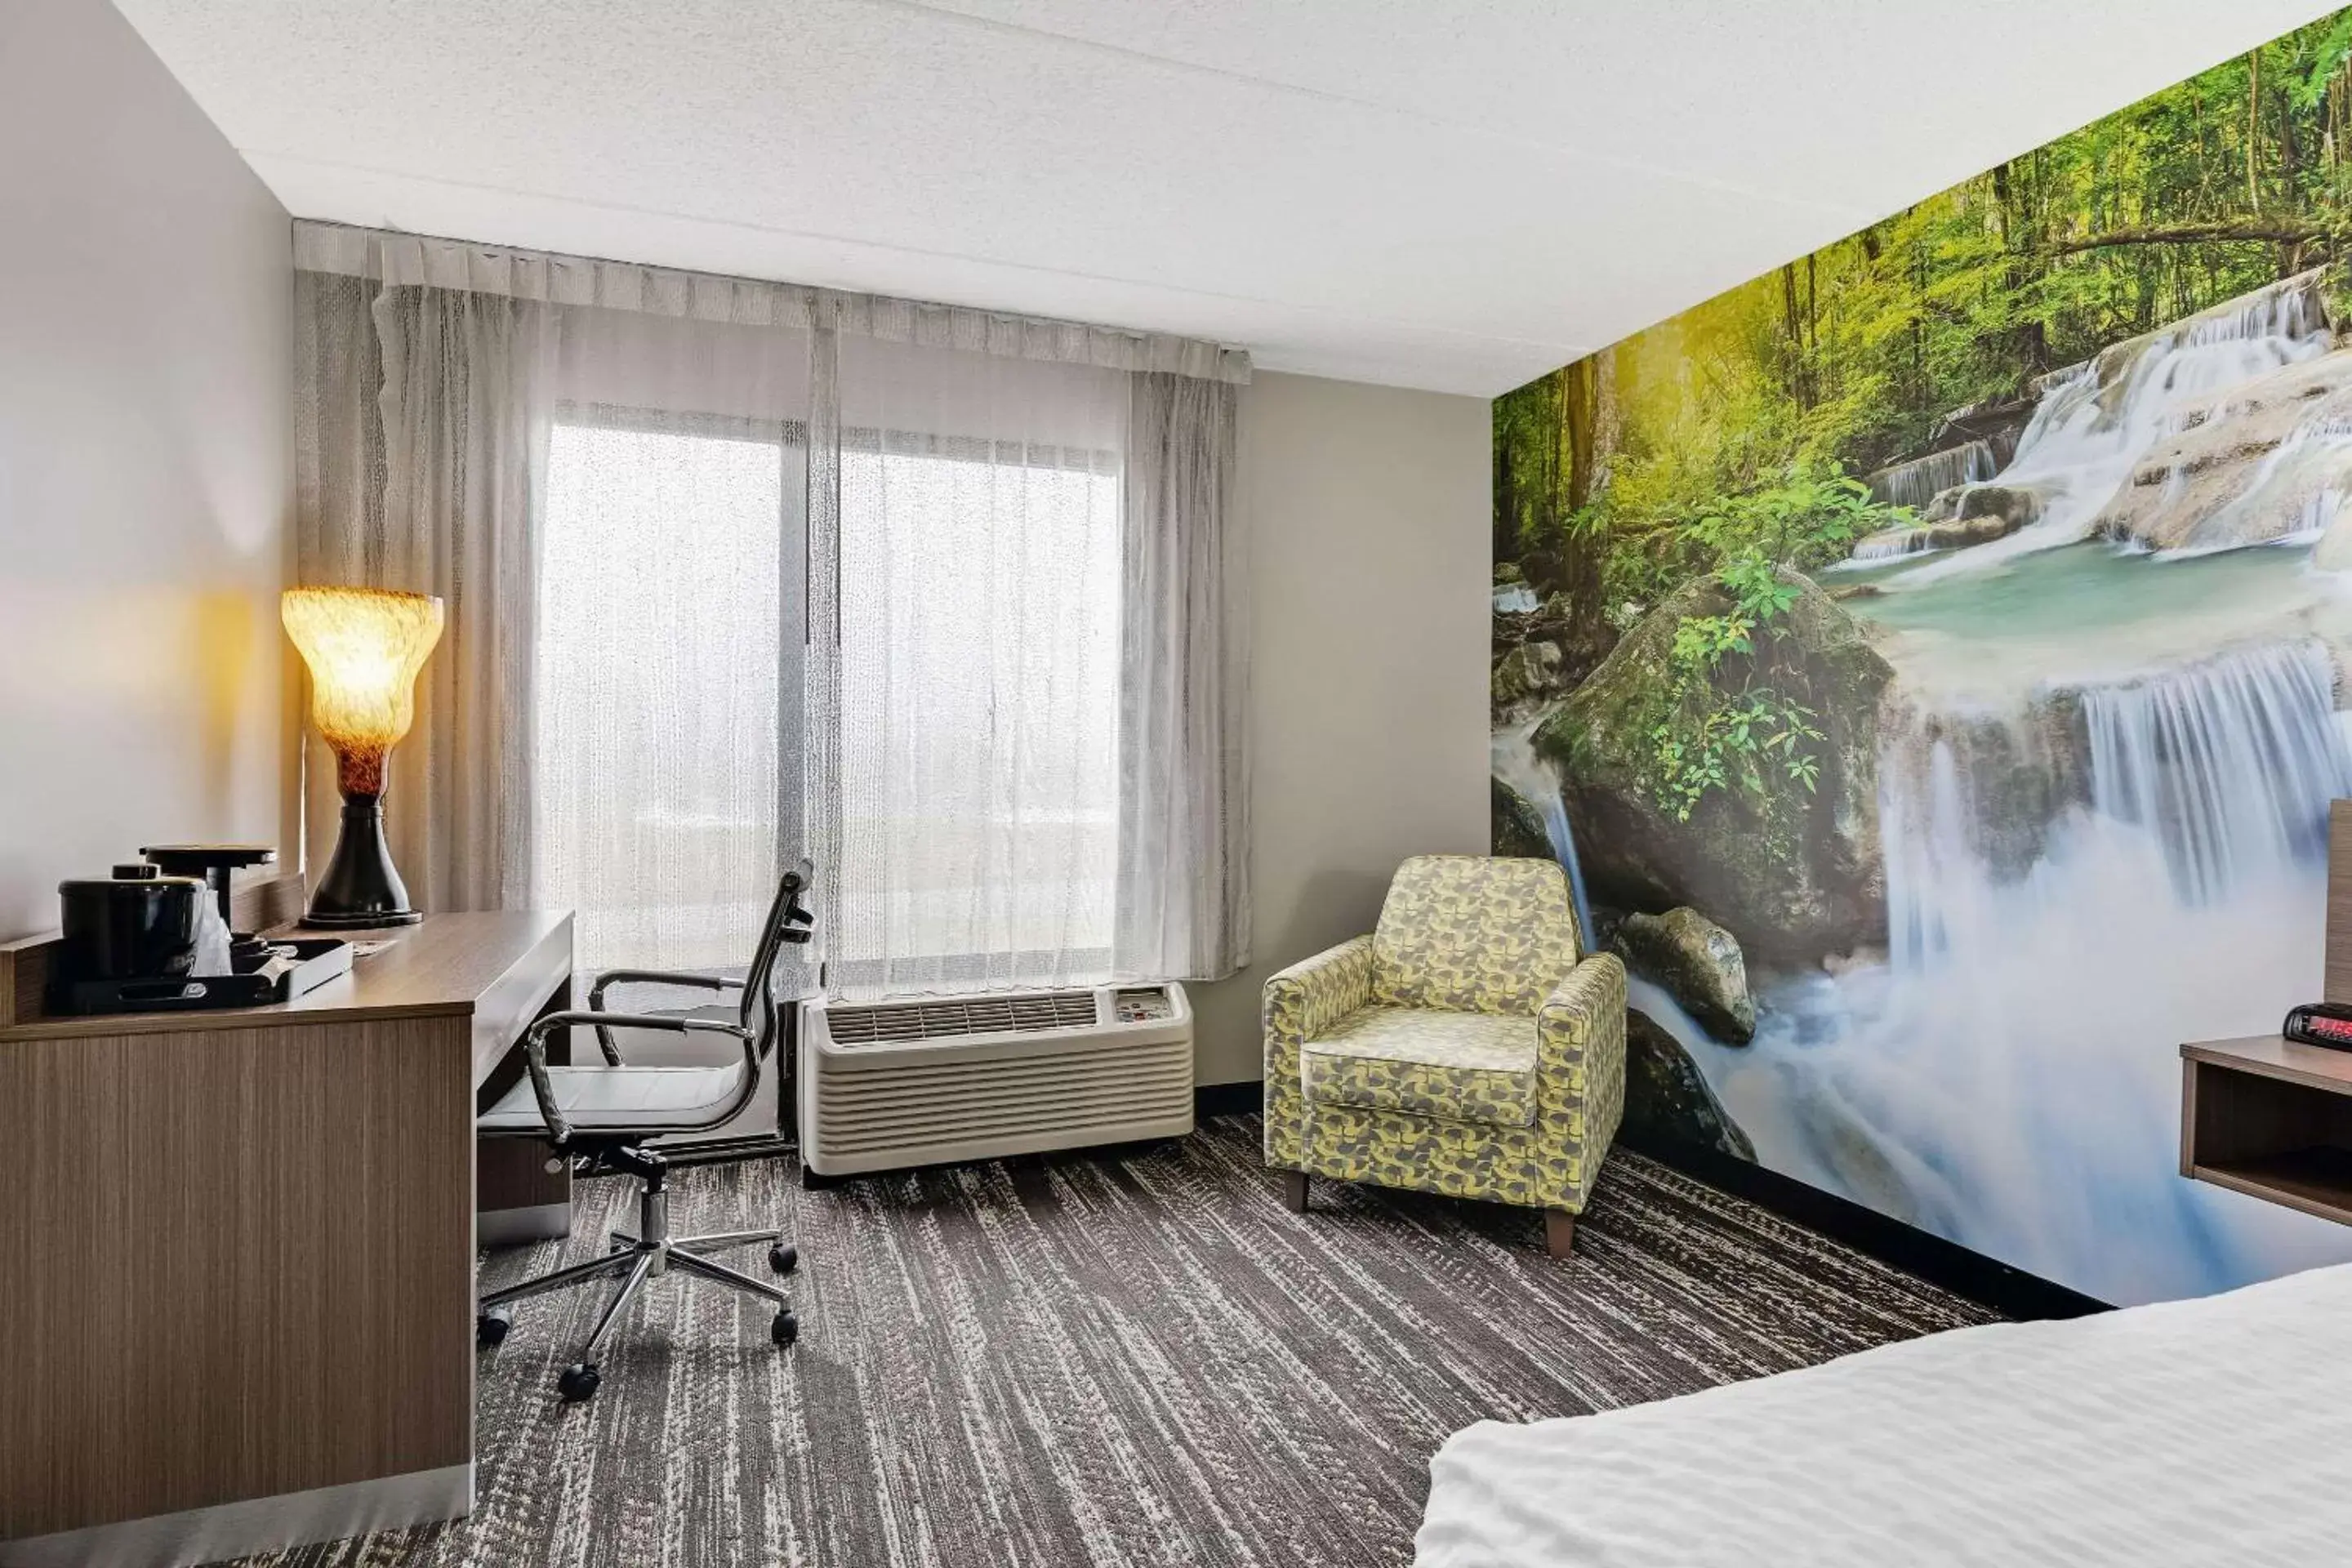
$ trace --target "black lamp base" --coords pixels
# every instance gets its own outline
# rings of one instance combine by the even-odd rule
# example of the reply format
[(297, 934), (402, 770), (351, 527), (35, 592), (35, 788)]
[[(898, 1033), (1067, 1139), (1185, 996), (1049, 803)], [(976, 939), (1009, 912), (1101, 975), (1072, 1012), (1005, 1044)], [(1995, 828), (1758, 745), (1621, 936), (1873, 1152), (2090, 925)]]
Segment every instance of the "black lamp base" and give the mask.
[(392, 862), (384, 833), (381, 795), (346, 795), (343, 800), (338, 840), (330, 861), (314, 889), (303, 922), (306, 926), (338, 930), (398, 926), (418, 923), (423, 915), (409, 906), (407, 891)]

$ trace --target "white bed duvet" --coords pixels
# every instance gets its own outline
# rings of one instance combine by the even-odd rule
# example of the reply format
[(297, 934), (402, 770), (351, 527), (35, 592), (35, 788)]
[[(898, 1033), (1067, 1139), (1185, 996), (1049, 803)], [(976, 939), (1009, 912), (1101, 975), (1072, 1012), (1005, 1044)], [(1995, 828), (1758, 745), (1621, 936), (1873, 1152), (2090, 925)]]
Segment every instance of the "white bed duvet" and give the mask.
[(1480, 1423), (1453, 1436), (1432, 1461), (1432, 1492), (1417, 1541), (1416, 1568), (1944, 1568), (2058, 1564), (2079, 1568), (2234, 1568), (2255, 1564), (2352, 1564), (2352, 1265), (2311, 1271), (2209, 1299), (2145, 1307), (2077, 1321), (1969, 1328), (1867, 1352), (1819, 1366), (1619, 1411), (1524, 1425)]

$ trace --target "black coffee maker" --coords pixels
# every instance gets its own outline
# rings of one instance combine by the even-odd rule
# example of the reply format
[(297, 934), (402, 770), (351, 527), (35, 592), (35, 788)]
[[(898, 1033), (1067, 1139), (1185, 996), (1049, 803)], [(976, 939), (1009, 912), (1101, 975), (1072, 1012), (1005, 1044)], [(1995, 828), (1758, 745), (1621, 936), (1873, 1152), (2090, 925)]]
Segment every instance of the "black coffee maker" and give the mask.
[(231, 873), (241, 867), (275, 862), (275, 849), (257, 845), (173, 845), (149, 847), (145, 862), (117, 864), (108, 878), (68, 879), (58, 884), (63, 933), (51, 966), (48, 1007), (57, 1014), (91, 1014), (249, 1006), (284, 1000), (350, 971), (349, 943), (333, 939), (233, 937), (222, 973), (194, 973), (205, 902), (216, 900), (224, 931), (229, 924)]
[(142, 862), (117, 864), (106, 879), (68, 879), (58, 884), (63, 933), (52, 964), (51, 1005), (56, 1012), (100, 1011), (176, 995), (184, 988), (195, 957), (198, 922), (206, 888), (199, 878), (165, 875), (156, 864)]

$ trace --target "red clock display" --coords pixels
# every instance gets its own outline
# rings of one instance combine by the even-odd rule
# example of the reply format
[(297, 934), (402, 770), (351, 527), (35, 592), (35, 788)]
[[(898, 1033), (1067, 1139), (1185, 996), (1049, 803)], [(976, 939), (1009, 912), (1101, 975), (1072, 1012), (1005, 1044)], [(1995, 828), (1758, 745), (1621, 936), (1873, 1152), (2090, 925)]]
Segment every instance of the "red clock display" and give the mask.
[(2300, 1005), (2289, 1011), (2281, 1031), (2290, 1041), (2352, 1052), (2352, 1005), (2323, 1003)]
[(2303, 1019), (2303, 1028), (2315, 1037), (2330, 1043), (2352, 1046), (2352, 1021), (2315, 1015)]

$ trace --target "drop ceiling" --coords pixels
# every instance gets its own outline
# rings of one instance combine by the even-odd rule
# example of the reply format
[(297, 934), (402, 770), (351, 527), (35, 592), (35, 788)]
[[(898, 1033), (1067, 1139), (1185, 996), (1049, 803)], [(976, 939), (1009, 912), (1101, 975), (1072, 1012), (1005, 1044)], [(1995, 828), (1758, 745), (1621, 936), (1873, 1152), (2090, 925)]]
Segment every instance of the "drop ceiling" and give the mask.
[(117, 0), (117, 4), (293, 214), (471, 239), (885, 292), (1198, 335), (1247, 347), (1263, 368), (1493, 395), (2332, 8), (2305, 0)]

